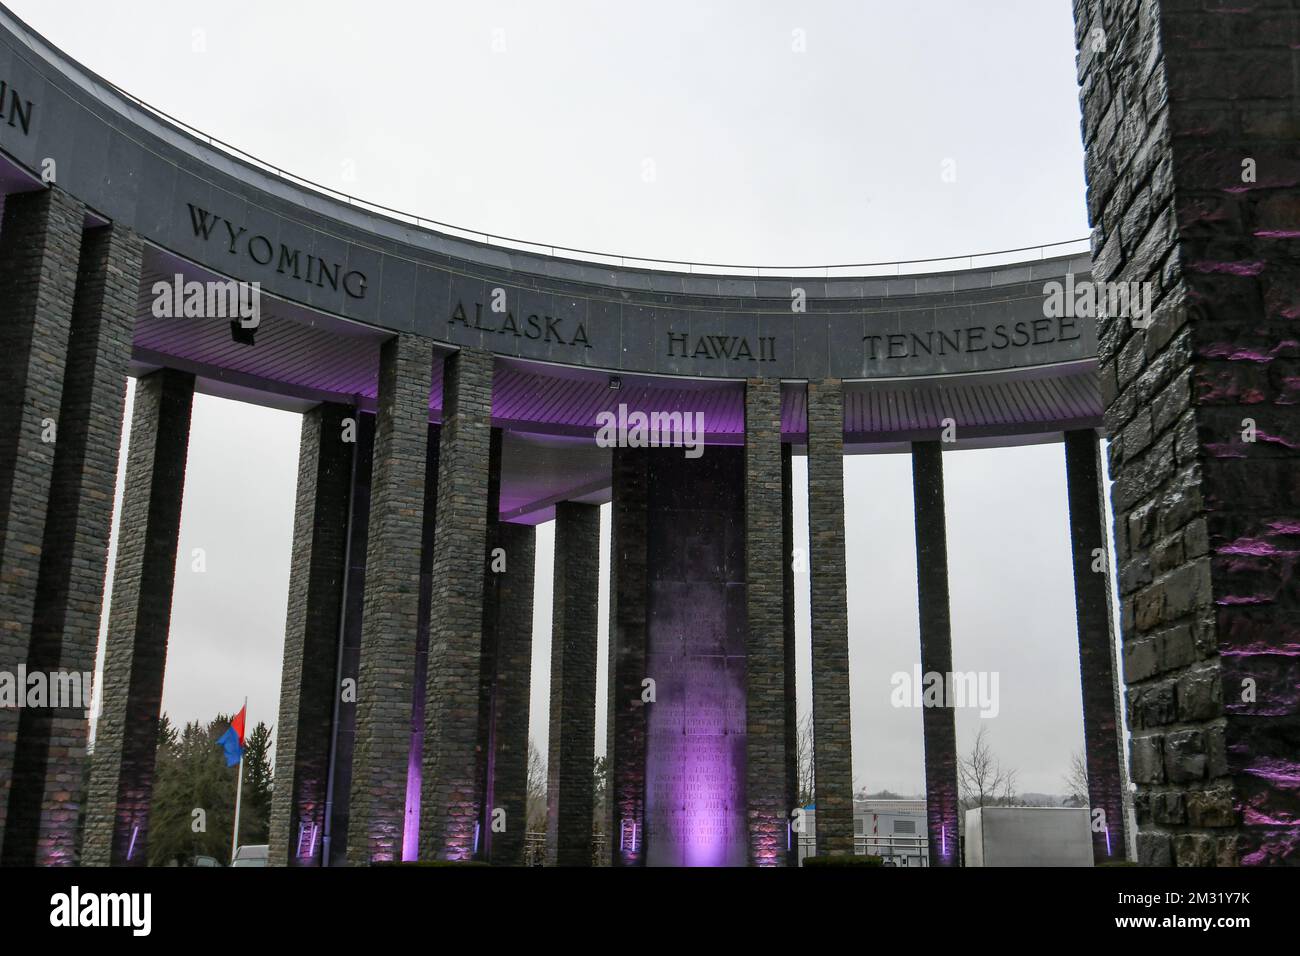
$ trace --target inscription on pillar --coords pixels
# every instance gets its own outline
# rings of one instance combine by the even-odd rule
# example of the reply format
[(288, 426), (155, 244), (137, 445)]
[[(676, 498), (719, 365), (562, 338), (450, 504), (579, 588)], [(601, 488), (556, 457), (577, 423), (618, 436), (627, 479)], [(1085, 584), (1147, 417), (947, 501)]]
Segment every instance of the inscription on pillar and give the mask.
[(745, 781), (746, 753), (745, 653), (746, 618), (743, 545), (743, 460), (741, 450), (713, 448), (697, 461), (652, 452), (649, 521), (650, 554), (647, 675), (655, 681), (655, 701), (649, 704), (646, 757), (646, 863), (652, 866), (744, 866), (747, 861)]

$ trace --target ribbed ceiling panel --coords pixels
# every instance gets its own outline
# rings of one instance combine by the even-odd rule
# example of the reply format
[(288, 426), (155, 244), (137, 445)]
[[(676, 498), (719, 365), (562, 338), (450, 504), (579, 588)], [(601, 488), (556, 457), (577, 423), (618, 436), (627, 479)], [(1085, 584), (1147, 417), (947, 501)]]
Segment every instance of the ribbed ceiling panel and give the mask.
[(944, 419), (952, 418), (960, 435), (962, 429), (974, 429), (986, 434), (1002, 429), (1017, 434), (1040, 427), (1044, 430), (1082, 423), (1100, 424), (1102, 407), (1094, 368), (1082, 366), (1076, 372), (1051, 378), (1015, 379), (969, 378), (961, 382), (945, 383), (931, 379), (902, 383), (853, 383), (845, 388), (845, 431), (854, 441), (885, 440), (942, 429)]

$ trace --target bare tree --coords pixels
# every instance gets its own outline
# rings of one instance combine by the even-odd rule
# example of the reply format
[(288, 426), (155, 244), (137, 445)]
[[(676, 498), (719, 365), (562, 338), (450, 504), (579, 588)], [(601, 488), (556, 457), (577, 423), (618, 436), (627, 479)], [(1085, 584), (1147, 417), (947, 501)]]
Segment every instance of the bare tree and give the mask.
[(1067, 799), (1065, 804), (1077, 807), (1089, 807), (1090, 795), (1086, 761), (1081, 751), (1076, 751), (1072, 754), (1069, 772), (1063, 779), (1066, 789)]
[(814, 739), (812, 715), (810, 711), (798, 722), (796, 758), (797, 764), (797, 781), (799, 806), (807, 806), (813, 802), (815, 795)]
[(987, 727), (981, 727), (968, 754), (959, 758), (958, 765), (959, 784), (963, 809), (1000, 805), (1008, 805), (1015, 802), (1015, 771), (1003, 769), (991, 750), (987, 738)]
[(998, 800), (1003, 806), (1012, 806), (1020, 803), (1016, 788), (1016, 781), (1017, 771), (1010, 769), (1004, 772), (1003, 777), (1003, 782)]
[(547, 792), (548, 782), (546, 761), (530, 736), (528, 748), (528, 763), (526, 803), (527, 829), (531, 831), (545, 831), (547, 826)]

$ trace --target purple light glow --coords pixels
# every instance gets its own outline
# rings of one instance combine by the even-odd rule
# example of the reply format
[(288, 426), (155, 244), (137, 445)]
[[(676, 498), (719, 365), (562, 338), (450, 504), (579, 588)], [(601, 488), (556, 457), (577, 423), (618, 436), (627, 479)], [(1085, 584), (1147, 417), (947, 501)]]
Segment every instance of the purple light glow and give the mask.
[[(687, 652), (678, 657), (654, 657), (649, 664), (650, 672), (658, 674), (658, 701), (651, 707), (647, 730), (646, 788), (646, 865), (708, 867), (745, 865), (747, 852), (744, 792), (745, 756), (745, 702), (742, 666), (723, 657)], [(683, 600), (673, 614), (695, 620), (686, 640), (693, 643), (698, 635), (715, 634), (713, 616), (723, 614)]]
[(1225, 274), (1246, 277), (1252, 277), (1261, 274), (1265, 268), (1265, 263), (1260, 261), (1226, 261), (1197, 261), (1189, 265), (1190, 271), (1206, 274)]
[(406, 793), (406, 807), (404, 816), (401, 861), (406, 862), (419, 860), (419, 840), (422, 774), (422, 750), (413, 744), (408, 756), (408, 773)]
[(1242, 537), (1216, 550), (1220, 554), (1226, 554), (1256, 556), (1266, 556), (1278, 554), (1289, 555), (1295, 555), (1295, 551), (1285, 551), (1278, 548), (1272, 542), (1265, 539)]
[(131, 861), (133, 857), (134, 852), (139, 831), (139, 827), (137, 824), (133, 829), (126, 860)]
[(728, 758), (730, 749), (725, 737), (698, 741), (689, 746), (684, 760), (685, 772), (676, 795), (682, 800), (679, 833), (685, 837), (685, 865), (695, 867), (723, 866), (728, 863), (729, 838), (732, 834), (730, 815), (732, 799), (736, 789), (735, 770)]

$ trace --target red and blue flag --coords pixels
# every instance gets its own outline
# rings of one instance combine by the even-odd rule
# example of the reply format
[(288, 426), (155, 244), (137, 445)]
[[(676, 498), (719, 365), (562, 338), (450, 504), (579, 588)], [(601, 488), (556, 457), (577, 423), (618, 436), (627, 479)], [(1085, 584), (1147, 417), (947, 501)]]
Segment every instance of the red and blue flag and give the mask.
[(229, 728), (217, 741), (218, 745), (222, 747), (225, 754), (227, 766), (233, 766), (240, 763), (244, 749), (246, 704), (232, 720)]

